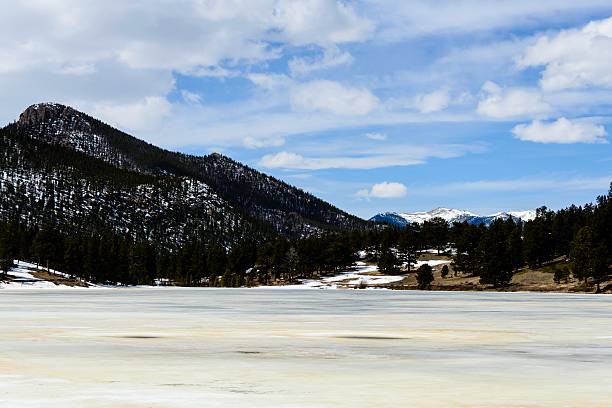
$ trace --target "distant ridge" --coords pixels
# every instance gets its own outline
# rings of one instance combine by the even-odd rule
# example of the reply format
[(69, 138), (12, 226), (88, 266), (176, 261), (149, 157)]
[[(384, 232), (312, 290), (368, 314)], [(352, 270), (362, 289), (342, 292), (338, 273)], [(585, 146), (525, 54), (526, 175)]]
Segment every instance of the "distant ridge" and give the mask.
[(491, 215), (480, 215), (467, 211), (440, 207), (426, 212), (400, 213), (390, 212), (380, 213), (370, 218), (370, 221), (379, 222), (383, 222), (402, 227), (412, 223), (416, 223), (420, 224), (426, 221), (429, 221), (435, 218), (442, 218), (451, 224), (455, 222), (466, 222), (470, 224), (477, 225), (483, 224), (488, 226), (498, 219), (504, 219), (512, 218), (517, 221), (528, 221), (534, 219), (536, 215), (536, 210), (499, 212)]

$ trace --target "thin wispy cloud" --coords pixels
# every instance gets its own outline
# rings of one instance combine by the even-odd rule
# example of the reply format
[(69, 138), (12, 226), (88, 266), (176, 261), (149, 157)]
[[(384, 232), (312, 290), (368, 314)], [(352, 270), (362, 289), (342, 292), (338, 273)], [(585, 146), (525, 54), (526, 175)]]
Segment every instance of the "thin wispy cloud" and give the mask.
[(302, 155), (294, 152), (286, 151), (264, 155), (257, 164), (269, 169), (292, 169), (311, 170), (334, 169), (370, 169), (401, 166), (411, 166), (425, 163), (431, 159), (443, 159), (454, 158), (473, 153), (480, 153), (486, 150), (483, 145), (409, 145), (387, 144), (379, 147), (367, 149), (344, 149), (340, 147), (330, 152), (326, 155)]
[(416, 189), (421, 193), (425, 192), (430, 193), (437, 191), (441, 193), (454, 192), (518, 192), (566, 190), (572, 191), (577, 190), (598, 191), (605, 192), (612, 181), (612, 174), (608, 176), (594, 177), (576, 177), (562, 178), (558, 177), (550, 178), (529, 178), (498, 180), (482, 180), (459, 182), (445, 184), (434, 188)]

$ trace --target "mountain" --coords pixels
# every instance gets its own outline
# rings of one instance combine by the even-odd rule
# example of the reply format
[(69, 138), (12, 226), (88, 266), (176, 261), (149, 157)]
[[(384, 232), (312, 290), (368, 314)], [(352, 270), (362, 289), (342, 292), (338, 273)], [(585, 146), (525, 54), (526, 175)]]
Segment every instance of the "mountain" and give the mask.
[(402, 227), (412, 223), (421, 223), (432, 220), (434, 218), (442, 218), (451, 224), (455, 222), (467, 222), (471, 224), (478, 225), (483, 224), (488, 226), (498, 219), (507, 219), (511, 217), (516, 220), (527, 221), (531, 220), (535, 218), (536, 212), (531, 210), (527, 211), (507, 212), (500, 212), (489, 215), (478, 215), (468, 211), (445, 208), (437, 208), (427, 212), (401, 213), (396, 213), (392, 212), (380, 213), (370, 218), (370, 221), (386, 223)]
[(217, 153), (204, 156), (187, 155), (162, 149), (131, 136), (73, 108), (59, 104), (46, 103), (29, 106), (16, 121), (0, 129), (0, 219), (19, 219), (30, 225), (54, 224), (63, 229), (95, 232), (112, 231), (171, 247), (191, 239), (218, 242), (227, 246), (242, 239), (259, 240), (279, 233), (289, 237), (304, 237), (330, 230), (345, 230), (363, 228), (367, 225), (366, 221), (346, 213), (310, 194)]

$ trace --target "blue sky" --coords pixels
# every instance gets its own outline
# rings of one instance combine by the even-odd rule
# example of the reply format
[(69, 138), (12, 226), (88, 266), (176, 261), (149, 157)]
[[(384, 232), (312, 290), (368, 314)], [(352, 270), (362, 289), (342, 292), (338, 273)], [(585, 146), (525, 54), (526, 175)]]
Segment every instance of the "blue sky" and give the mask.
[(612, 89), (612, 4), (608, 1), (396, 1), (276, 0), (224, 1), (204, 0), (111, 2), (66, 0), (17, 2), (4, 5), (0, 25), (0, 121), (10, 122), (29, 104), (45, 101), (66, 103), (102, 119), (138, 137), (167, 148), (197, 154), (218, 151), (311, 192), (354, 214), (367, 218), (380, 211), (415, 211), (447, 206), (483, 213), (534, 208), (543, 205), (555, 208), (592, 201), (596, 195), (606, 192), (612, 177), (611, 119)]

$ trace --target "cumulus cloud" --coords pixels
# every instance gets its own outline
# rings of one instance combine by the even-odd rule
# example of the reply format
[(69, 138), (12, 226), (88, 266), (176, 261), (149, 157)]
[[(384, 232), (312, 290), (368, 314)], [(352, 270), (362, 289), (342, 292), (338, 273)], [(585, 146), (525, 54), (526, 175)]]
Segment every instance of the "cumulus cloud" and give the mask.
[(162, 68), (184, 71), (199, 69), (203, 75), (219, 75), (222, 71), (214, 69), (226, 60), (247, 60), (254, 61), (274, 58), (278, 55), (272, 43), (284, 43), (298, 46), (312, 44), (326, 46), (364, 40), (373, 34), (373, 23), (358, 14), (350, 4), (334, 0), (312, 0), (300, 2), (288, 0), (260, 0), (256, 2), (246, 2), (239, 0), (182, 1), (178, 7), (170, 7), (166, 1), (158, 0), (143, 2), (116, 2), (67, 0), (60, 2), (16, 2), (4, 8), (0, 26), (0, 38), (19, 38), (19, 41), (7, 42), (1, 47), (2, 71), (18, 70), (43, 64), (55, 68), (88, 66), (104, 59), (117, 58), (133, 68)]
[(549, 91), (580, 88), (592, 86), (612, 87), (612, 43), (612, 17), (602, 20), (593, 21), (582, 28), (562, 30), (554, 35), (544, 35), (538, 38), (534, 44), (528, 47), (524, 54), (518, 59), (517, 64), (521, 68), (545, 66), (540, 82), (542, 88)]
[(345, 51), (341, 51), (338, 47), (325, 48), (323, 55), (317, 58), (295, 57), (290, 60), (288, 64), (291, 74), (295, 76), (300, 75), (307, 75), (315, 71), (341, 66), (349, 65), (353, 63), (354, 59), (351, 54)]
[(343, 85), (337, 82), (326, 80), (317, 80), (297, 85), (291, 91), (291, 104), (294, 110), (306, 112), (314, 112), (318, 111), (341, 115), (365, 115), (373, 111), (379, 107), (380, 100), (367, 89)]
[(405, 185), (401, 183), (395, 182), (381, 182), (373, 185), (369, 190), (365, 189), (359, 190), (356, 194), (357, 197), (362, 198), (399, 198), (403, 197), (407, 195), (407, 189)]
[(179, 73), (190, 76), (231, 77), (244, 74), (245, 67), (278, 58), (286, 47), (314, 46), (323, 49), (334, 49), (340, 44), (366, 40), (374, 34), (374, 24), (355, 10), (354, 5), (338, 0), (260, 0), (256, 1), (232, 0), (185, 0), (174, 6), (164, 0), (153, 0), (145, 2), (121, 2), (64, 0), (54, 1), (12, 2), (4, 4), (0, 18), (0, 119), (11, 120), (24, 106), (44, 100), (66, 103), (82, 108), (101, 103), (105, 105), (138, 105), (147, 97), (165, 98), (174, 86), (173, 74)]
[(607, 143), (606, 137), (607, 133), (603, 126), (585, 122), (571, 121), (563, 117), (555, 121), (551, 122), (544, 122), (537, 120), (527, 124), (521, 124), (514, 127), (512, 132), (516, 138), (521, 140), (542, 143), (572, 144), (575, 143)]
[(448, 90), (444, 89), (442, 89), (426, 94), (417, 95), (415, 99), (415, 107), (422, 113), (431, 113), (440, 111), (448, 107), (450, 100)]
[[(316, 44), (339, 44), (365, 40), (373, 34), (375, 25), (372, 21), (359, 15), (350, 4), (342, 1), (326, 0), (314, 0), (300, 1), (285, 0), (273, 2), (274, 7), (269, 7), (273, 10), (272, 21), (277, 29), (279, 38), (295, 45)], [(245, 13), (250, 13), (254, 9), (262, 8), (260, 4), (251, 8), (246, 7)]]
[(535, 117), (544, 117), (552, 113), (552, 108), (549, 103), (544, 100), (542, 95), (537, 89), (519, 88), (502, 89), (500, 86), (488, 80), (482, 87), (483, 97), (479, 102), (477, 108), (477, 112), (482, 115), (493, 118), (503, 119), (508, 118)]

